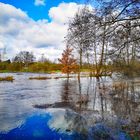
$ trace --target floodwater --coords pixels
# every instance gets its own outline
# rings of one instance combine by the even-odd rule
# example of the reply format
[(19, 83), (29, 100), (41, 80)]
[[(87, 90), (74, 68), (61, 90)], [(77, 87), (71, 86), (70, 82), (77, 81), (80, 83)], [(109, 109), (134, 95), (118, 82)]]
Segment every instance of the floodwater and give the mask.
[(100, 79), (92, 78), (81, 78), (80, 81), (76, 78), (71, 78), (68, 80), (64, 78), (57, 79), (37, 80), (29, 80), (29, 77), (44, 76), (54, 77), (55, 75), (44, 74), (22, 73), (3, 73), (5, 74), (0, 74), (0, 76), (6, 76), (11, 75), (16, 79), (12, 82), (0, 82), (0, 140), (22, 140), (26, 139), (35, 140), (78, 140), (123, 140), (140, 139), (140, 78), (132, 79), (123, 79), (109, 78), (105, 77)]

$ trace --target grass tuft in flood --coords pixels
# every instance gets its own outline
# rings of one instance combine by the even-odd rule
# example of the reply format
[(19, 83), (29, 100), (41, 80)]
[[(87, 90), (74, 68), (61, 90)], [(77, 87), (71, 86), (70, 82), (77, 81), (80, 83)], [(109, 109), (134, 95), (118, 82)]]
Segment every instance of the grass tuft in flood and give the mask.
[(40, 77), (29, 77), (29, 80), (42, 80), (53, 79), (50, 77), (42, 77), (38, 76)]
[(12, 82), (14, 80), (13, 76), (7, 76), (5, 77), (0, 77), (0, 81), (8, 81)]

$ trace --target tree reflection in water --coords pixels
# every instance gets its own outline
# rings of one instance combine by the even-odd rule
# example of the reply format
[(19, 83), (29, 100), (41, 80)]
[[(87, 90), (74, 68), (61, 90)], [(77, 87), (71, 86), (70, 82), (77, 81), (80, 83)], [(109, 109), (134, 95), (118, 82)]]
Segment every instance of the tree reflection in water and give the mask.
[(101, 123), (112, 128), (113, 129), (125, 130), (130, 133), (134, 131), (138, 131), (139, 133), (140, 127), (140, 90), (139, 85), (140, 87), (140, 81), (125, 81), (119, 82), (108, 79), (102, 78), (98, 79), (94, 78), (84, 78), (84, 81), (83, 79), (79, 80), (71, 79), (67, 80), (63, 80), (62, 84), (61, 93), (61, 102), (57, 102), (45, 107), (71, 109), (83, 116), (87, 121), (86, 122), (88, 127), (91, 127), (99, 123)]
[(86, 117), (89, 122), (89, 125), (94, 124), (98, 122), (103, 122), (112, 126), (116, 127), (130, 131), (138, 129), (139, 131), (140, 123), (140, 90), (139, 85), (140, 87), (140, 82), (138, 81), (129, 81), (115, 82), (108, 81), (104, 79), (94, 79), (88, 78), (87, 83), (83, 83), (80, 81), (75, 81), (71, 80), (67, 81), (64, 81), (63, 85), (62, 94), (62, 101), (65, 101), (70, 103), (73, 107), (72, 109), (79, 113), (80, 113)]
[(139, 129), (140, 121), (140, 90), (139, 85), (140, 85), (139, 81), (138, 83), (134, 81), (130, 81), (130, 82), (125, 81), (123, 82), (113, 83), (112, 90), (111, 98), (112, 110), (120, 121), (125, 121), (123, 122), (119, 122), (122, 123), (123, 127), (126, 129), (132, 130)]

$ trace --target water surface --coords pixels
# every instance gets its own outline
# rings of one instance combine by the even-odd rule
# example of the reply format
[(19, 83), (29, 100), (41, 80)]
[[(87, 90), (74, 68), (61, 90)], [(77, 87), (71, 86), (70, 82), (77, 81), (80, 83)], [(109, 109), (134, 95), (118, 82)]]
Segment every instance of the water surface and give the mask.
[[(100, 79), (92, 78), (81, 78), (80, 82), (76, 78), (72, 78), (68, 80), (63, 78), (58, 79), (38, 80), (29, 80), (29, 77), (36, 76), (48, 76), (52, 77), (56, 75), (41, 74), (25, 73), (20, 74), (16, 73), (9, 74), (0, 74), (0, 76), (4, 76), (13, 75), (15, 79), (14, 82), (1, 82), (0, 85), (0, 134), (0, 138), (4, 139), (8, 139), (10, 137), (21, 139), (21, 134), (23, 139), (28, 137), (32, 135), (32, 139), (66, 139), (108, 139), (132, 139), (132, 137), (139, 137), (138, 135), (140, 131), (140, 78), (123, 80), (112, 78), (105, 78)], [(27, 133), (28, 130), (31, 133)]]

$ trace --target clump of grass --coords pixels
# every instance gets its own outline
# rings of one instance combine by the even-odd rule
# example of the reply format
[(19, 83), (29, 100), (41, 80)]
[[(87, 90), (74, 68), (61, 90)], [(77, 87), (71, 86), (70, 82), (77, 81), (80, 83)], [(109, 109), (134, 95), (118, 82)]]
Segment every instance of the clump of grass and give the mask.
[(61, 77), (54, 77), (54, 79), (59, 79)]
[(14, 80), (13, 76), (7, 76), (5, 77), (0, 77), (0, 81), (8, 81), (12, 82)]
[(50, 77), (42, 77), (38, 76), (40, 77), (29, 77), (29, 80), (42, 80), (53, 79)]

